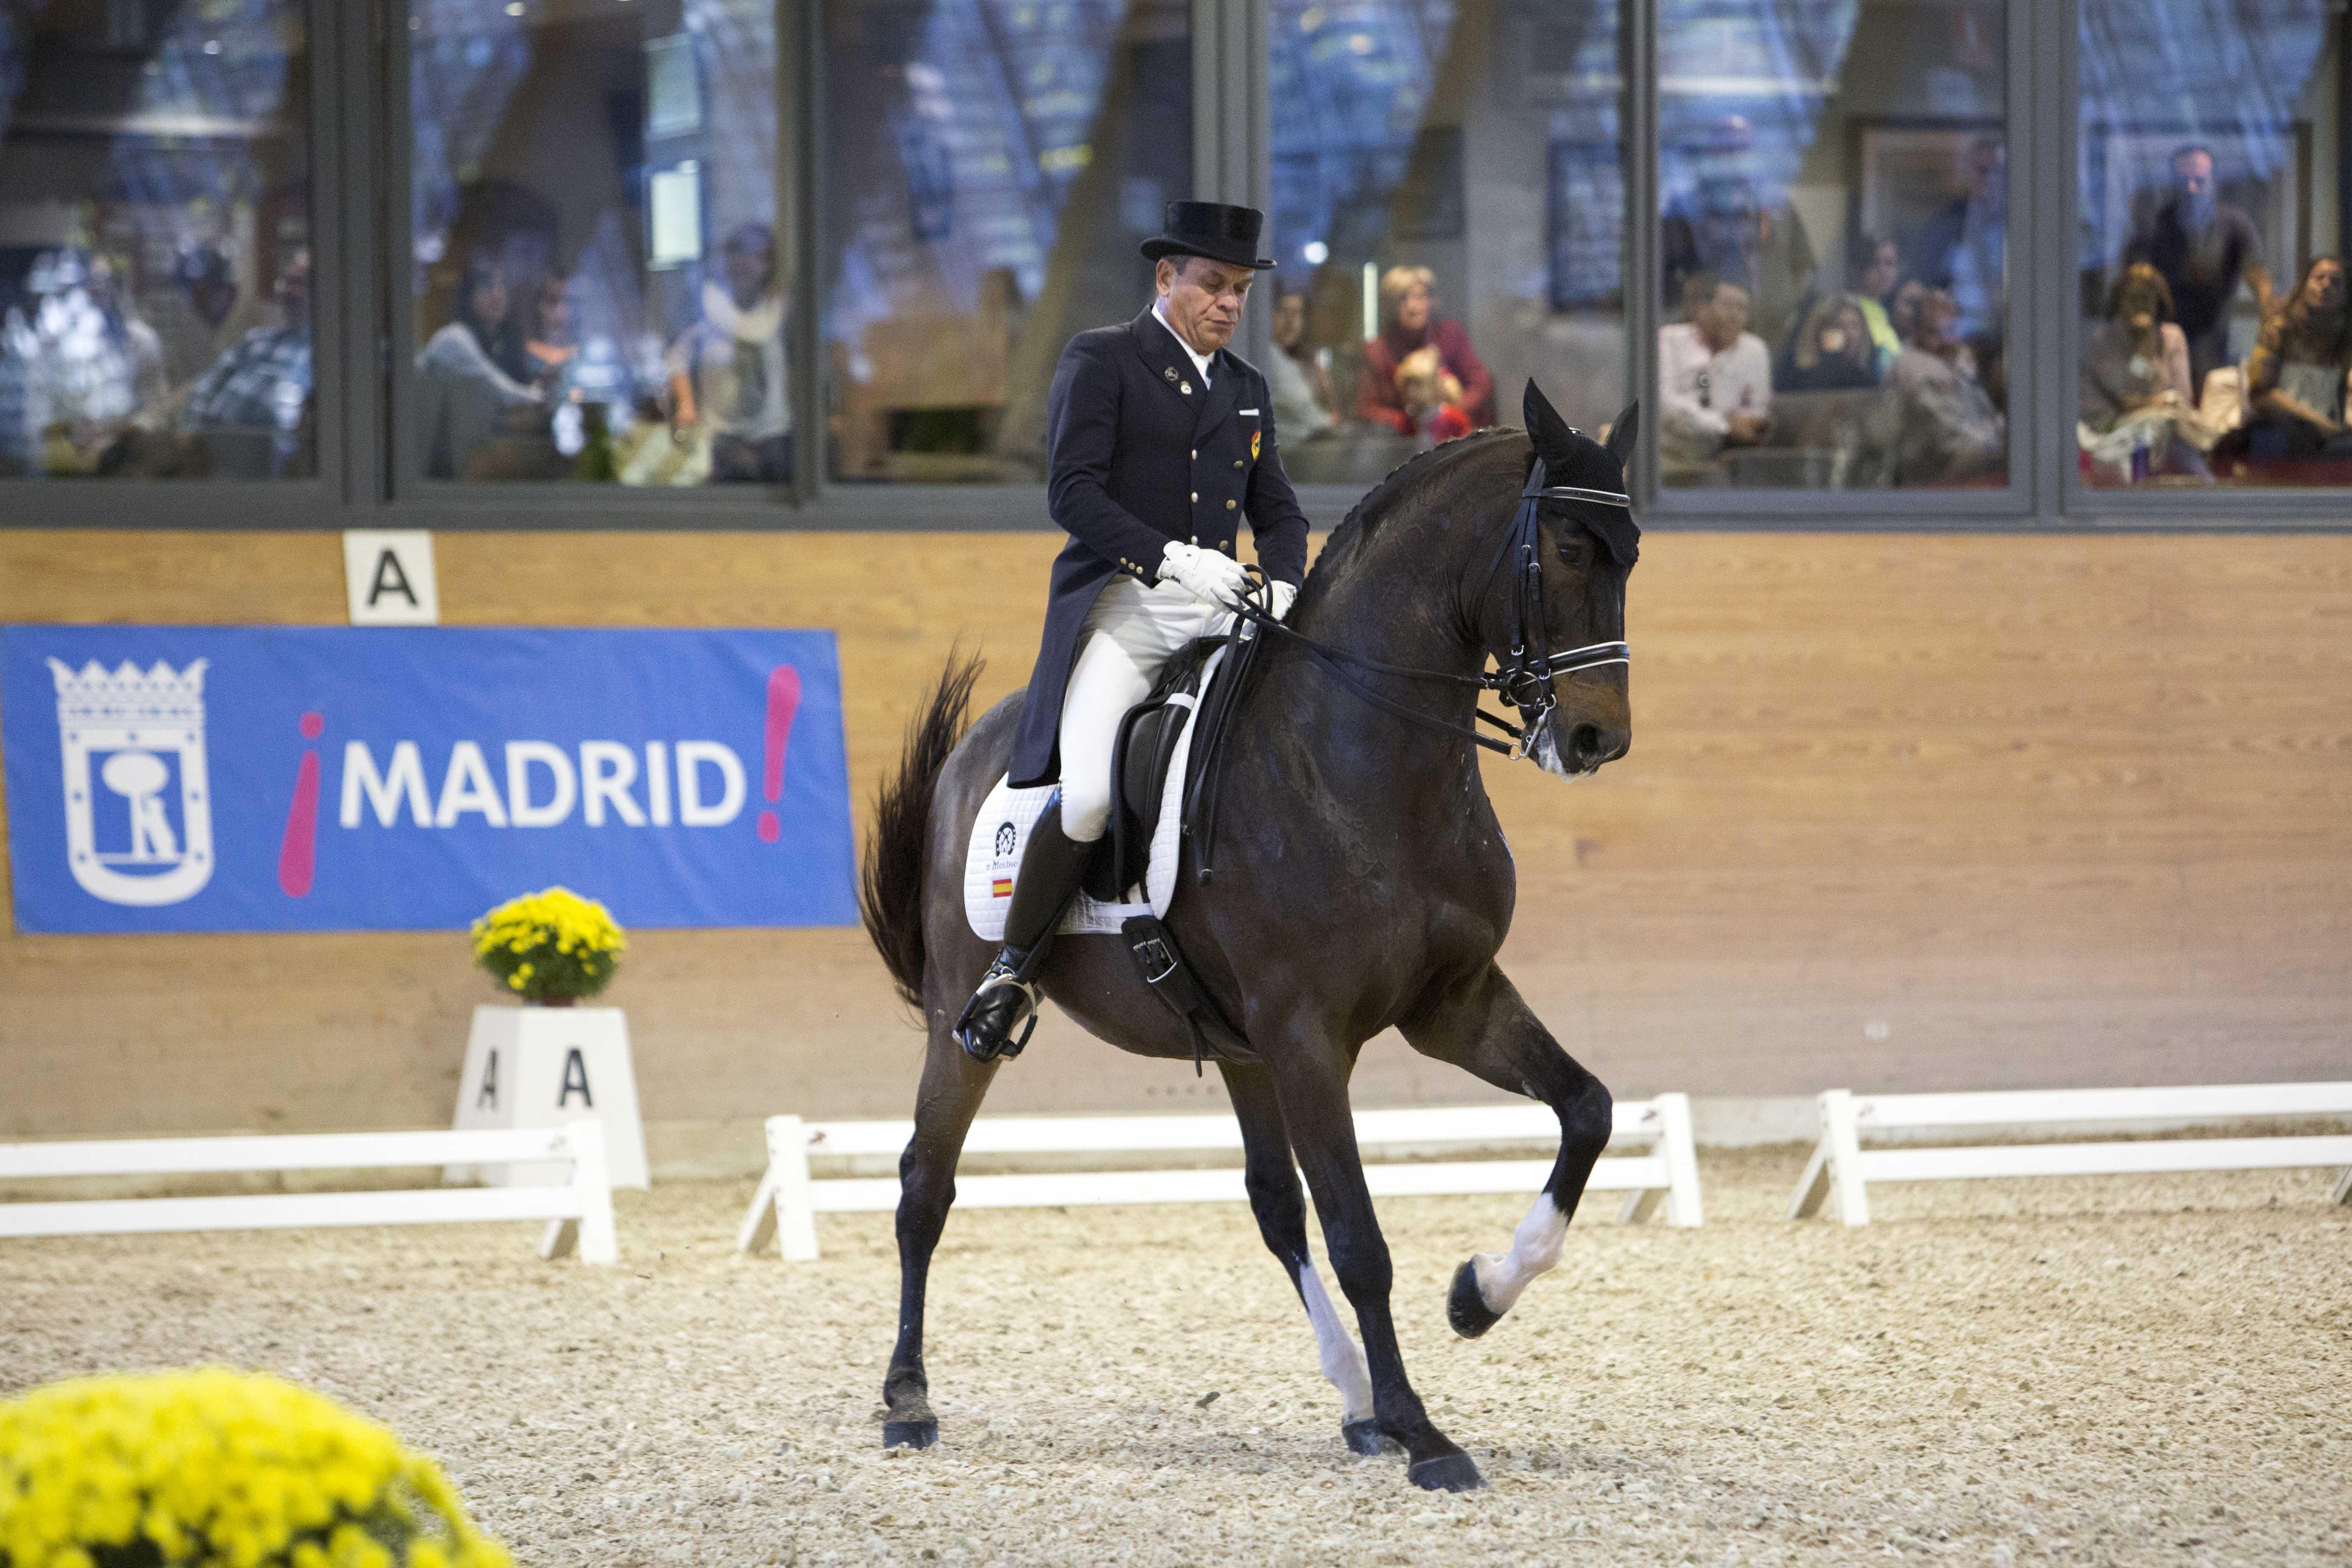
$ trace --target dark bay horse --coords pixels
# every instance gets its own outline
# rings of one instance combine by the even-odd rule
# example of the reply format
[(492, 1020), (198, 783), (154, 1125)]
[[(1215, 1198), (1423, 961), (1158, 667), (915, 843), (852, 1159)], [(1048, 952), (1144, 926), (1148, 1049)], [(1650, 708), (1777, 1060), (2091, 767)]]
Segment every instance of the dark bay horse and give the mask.
[[(1391, 700), (1386, 707), (1347, 689), (1328, 660), (1278, 635), (1266, 647), (1228, 739), (1213, 881), (1203, 886), (1188, 844), (1169, 921), (1198, 975), (1261, 1058), (1257, 1065), (1219, 1064), (1245, 1142), (1245, 1186), (1265, 1240), (1292, 1279), (1318, 1333), (1321, 1368), (1343, 1395), (1343, 1433), (1358, 1453), (1402, 1445), (1416, 1485), (1461, 1490), (1484, 1484), (1474, 1460), (1434, 1426), (1407, 1379), (1391, 1315), (1391, 1265), (1359, 1161), (1348, 1084), (1362, 1043), (1394, 1025), (1415, 1049), (1553, 1109), (1562, 1134), (1554, 1171), (1506, 1253), (1475, 1256), (1456, 1272), (1448, 1310), (1458, 1332), (1482, 1334), (1559, 1255), (1565, 1228), (1612, 1129), (1610, 1092), (1562, 1049), (1494, 963), (1514, 910), (1515, 868), (1466, 738), (1477, 694), (1470, 686), (1372, 673), (1353, 678)], [(1331, 537), (1289, 617), (1293, 630), (1361, 659), (1466, 677), (1507, 658), (1521, 616), (1540, 617), (1523, 633), (1538, 651), (1621, 639), (1633, 524), (1576, 498), (1624, 490), (1622, 462), (1635, 421), (1622, 415), (1607, 449), (1567, 427), (1530, 385), (1528, 434), (1507, 428), (1474, 434), (1412, 460), (1370, 492)], [(928, 1268), (950, 1205), (961, 1144), (998, 1068), (966, 1056), (950, 1028), (994, 952), (969, 928), (961, 889), (967, 842), (983, 799), (1004, 773), (1023, 696), (1013, 693), (963, 730), (977, 664), (954, 660), (910, 731), (900, 773), (883, 789), (863, 881), (865, 920), (903, 995), (922, 1012), (929, 1037), (896, 1222), (903, 1271), (900, 1327), (886, 1381), (886, 1446), (928, 1446), (938, 1435), (921, 1356)], [(1045, 993), (1096, 1037), (1140, 1056), (1189, 1058), (1190, 1037), (1144, 985), (1115, 937), (1063, 937), (1042, 973)], [(1514, 690), (1533, 759), (1562, 778), (1592, 772), (1631, 743), (1622, 660), (1544, 679), (1556, 706), (1525, 686)], [(1315, 1201), (1335, 1275), (1357, 1318), (1361, 1345), (1342, 1326), (1310, 1260), (1299, 1169)], [(1528, 526), (1518, 510), (1538, 457), (1553, 479), (1587, 489), (1549, 492)], [(1536, 573), (1500, 572), (1498, 551), (1515, 537), (1532, 541)]]

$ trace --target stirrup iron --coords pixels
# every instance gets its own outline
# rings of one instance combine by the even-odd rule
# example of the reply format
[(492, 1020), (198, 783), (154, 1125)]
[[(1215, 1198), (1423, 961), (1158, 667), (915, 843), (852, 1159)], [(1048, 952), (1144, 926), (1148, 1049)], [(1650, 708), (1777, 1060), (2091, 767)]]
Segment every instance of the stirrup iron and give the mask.
[[(1000, 956), (992, 965), (960, 1016), (952, 1032), (955, 1039), (967, 1055), (982, 1063), (1016, 1058), (1023, 1052), (1036, 1026), (1041, 1002), (1037, 986)], [(981, 1036), (975, 1029), (982, 1006), (990, 1001), (992, 992), (1009, 986), (1016, 990), (1021, 995), (1020, 1011), (1005, 1024), (1006, 1037), (1001, 1046)], [(1009, 1037), (1013, 1023), (1022, 1025), (1018, 1037)]]

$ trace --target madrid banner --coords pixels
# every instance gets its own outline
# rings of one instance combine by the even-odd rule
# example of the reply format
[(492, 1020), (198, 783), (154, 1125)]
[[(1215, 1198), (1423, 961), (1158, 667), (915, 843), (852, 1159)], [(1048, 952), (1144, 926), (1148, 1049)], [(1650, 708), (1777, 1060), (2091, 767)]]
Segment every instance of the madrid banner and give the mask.
[(33, 933), (455, 929), (514, 894), (560, 883), (604, 902), (625, 926), (830, 926), (856, 921), (845, 751), (835, 645), (830, 631), (522, 630), (10, 626), (0, 629), (0, 732), (16, 928)]

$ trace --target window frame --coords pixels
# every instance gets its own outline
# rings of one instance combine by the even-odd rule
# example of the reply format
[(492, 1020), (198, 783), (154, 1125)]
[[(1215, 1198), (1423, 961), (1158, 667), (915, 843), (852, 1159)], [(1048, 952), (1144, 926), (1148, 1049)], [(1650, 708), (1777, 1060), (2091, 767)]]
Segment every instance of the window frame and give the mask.
[[(2305, 486), (2094, 488), (2084, 484), (2074, 458), (2074, 412), (2077, 405), (2077, 370), (2084, 339), (2076, 278), (2080, 260), (2063, 242), (2038, 258), (2037, 279), (2047, 286), (2043, 306), (2055, 322), (2053, 357), (2063, 384), (2053, 385), (2053, 414), (2061, 414), (2065, 459), (2053, 478), (2050, 502), (2065, 530), (2095, 531), (2342, 532), (2352, 527), (2352, 485), (2338, 489)], [(2067, 0), (2062, 22), (2042, 43), (2057, 89), (2045, 93), (2051, 123), (2045, 132), (2063, 156), (2051, 159), (2051, 210), (2059, 213), (2058, 236), (2074, 235), (2081, 216), (2080, 0)], [(2338, 102), (2336, 122), (2339, 202), (2352, 197), (2352, 166), (2342, 155), (2352, 144), (2352, 18), (2337, 14)], [(2310, 238), (2314, 254), (2344, 254), (2350, 247), (2325, 243), (2315, 234)], [(2284, 288), (2292, 286), (2295, 268), (2279, 266), (2273, 270)], [(2338, 225), (2352, 232), (2352, 207), (2341, 207)]]
[[(2037, 301), (2012, 287), (2007, 308), (2008, 479), (2000, 489), (1825, 489), (1667, 487), (1661, 482), (1658, 417), (1642, 421), (1634, 490), (1646, 525), (1701, 530), (1979, 531), (2041, 527), (2036, 481), (2047, 458), (2038, 438), (2044, 373), (2035, 320)], [(1653, 416), (1659, 397), (1658, 330), (1667, 321), (1659, 267), (1662, 246), (1659, 0), (1626, 0), (1640, 20), (1629, 47), (1628, 192), (1627, 299), (1637, 303), (1628, 313), (1633, 378)], [(2021, 201), (2016, 177), (2029, 169), (2038, 185), (2040, 171), (2029, 150), (2041, 144), (2033, 120), (2033, 49), (2040, 14), (2063, 9), (2002, 0), (2004, 44), (2004, 129), (2011, 181), (2006, 238), (2011, 277), (2025, 277), (2018, 259), (2037, 255), (2036, 240), (2048, 225), (2034, 193)]]
[(336, 284), (351, 271), (345, 236), (336, 219), (346, 208), (337, 97), (341, 67), (357, 50), (346, 43), (348, 16), (331, 0), (304, 0), (307, 112), (299, 131), (308, 141), (310, 198), (308, 219), (314, 278), (311, 298), (316, 472), (309, 478), (274, 480), (0, 478), (0, 527), (127, 530), (158, 527), (293, 529), (316, 526), (321, 510), (338, 507), (352, 477), (342, 420), (328, 416), (351, 395), (351, 359), (341, 351), (348, 337), (348, 291)]
[[(388, 525), (464, 531), (562, 527), (586, 531), (745, 529), (784, 524), (809, 497), (807, 442), (797, 443), (792, 482), (663, 488), (537, 481), (487, 482), (430, 479), (413, 470), (408, 455), (415, 451), (415, 305), (408, 279), (411, 160), (415, 131), (408, 83), (413, 67), (404, 0), (377, 0), (382, 36), (381, 110), (369, 120), (383, 131), (374, 186), (381, 195), (371, 290), (383, 328), (378, 374), (372, 378), (383, 404), (368, 426), (382, 440), (373, 463), (377, 491), (371, 515)], [(804, 261), (820, 203), (807, 183), (810, 132), (819, 122), (812, 98), (823, 90), (814, 5), (771, 0), (777, 12), (778, 80), (792, 83), (798, 112), (779, 113), (772, 164), (775, 174), (779, 230), (791, 255), (793, 315), (786, 352), (803, 351), (786, 376), (794, 432), (822, 428), (803, 341), (809, 339), (816, 279)], [(794, 187), (804, 193), (795, 212), (787, 209)]]
[[(318, 474), (291, 481), (0, 479), (0, 526), (54, 528), (430, 529), (983, 531), (1051, 529), (1043, 484), (843, 484), (825, 472), (823, 285), (828, 115), (823, 51), (828, 0), (778, 0), (779, 79), (794, 84), (797, 106), (778, 117), (779, 224), (792, 261), (791, 393), (800, 459), (789, 485), (678, 489), (431, 480), (401, 470), (413, 359), (414, 301), (407, 297), (409, 53), (404, 7), (380, 0), (363, 9), (313, 0), (307, 5), (312, 249), (322, 283), (313, 290)], [(2010, 479), (2002, 489), (1983, 491), (1667, 489), (1657, 483), (1656, 419), (1647, 419), (1632, 475), (1646, 527), (1707, 531), (2341, 531), (2352, 526), (2352, 492), (2314, 488), (2093, 489), (2080, 482), (2072, 420), (2082, 339), (2071, 239), (2079, 213), (2078, 0), (2046, 5), (2005, 0), (2007, 122), (2011, 158)], [(1195, 195), (1268, 207), (1271, 197), (1270, 0), (1192, 0)], [(1658, 324), (1658, 0), (1620, 0), (1621, 57), (1627, 67), (1620, 120), (1628, 205), (1624, 227), (1625, 377), (1654, 405)], [(1302, 484), (1299, 500), (1318, 527), (1337, 523), (1368, 485)], [(1244, 317), (1241, 352), (1261, 362), (1270, 351), (1270, 315), (1259, 310)], [(2334, 129), (2352, 132), (2352, 98)], [(2338, 172), (2352, 199), (2352, 158)]]

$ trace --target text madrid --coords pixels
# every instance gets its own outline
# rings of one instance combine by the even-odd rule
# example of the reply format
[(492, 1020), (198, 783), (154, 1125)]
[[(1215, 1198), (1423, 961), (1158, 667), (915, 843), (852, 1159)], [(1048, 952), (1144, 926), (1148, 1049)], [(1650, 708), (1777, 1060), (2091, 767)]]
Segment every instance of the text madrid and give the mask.
[(353, 739), (344, 748), (338, 822), (345, 829), (361, 827), (363, 802), (382, 827), (396, 826), (404, 811), (415, 827), (450, 828), (473, 813), (492, 827), (552, 827), (566, 822), (577, 808), (586, 826), (722, 826), (734, 821), (745, 805), (748, 775), (733, 749), (715, 740), (648, 741), (641, 752), (622, 742), (593, 740), (579, 742), (576, 758), (551, 742), (527, 740), (504, 742), (503, 792), (499, 789), (480, 745), (469, 740), (454, 742), (436, 792), (429, 789), (421, 749), (413, 740), (397, 742), (381, 769), (366, 742)]

